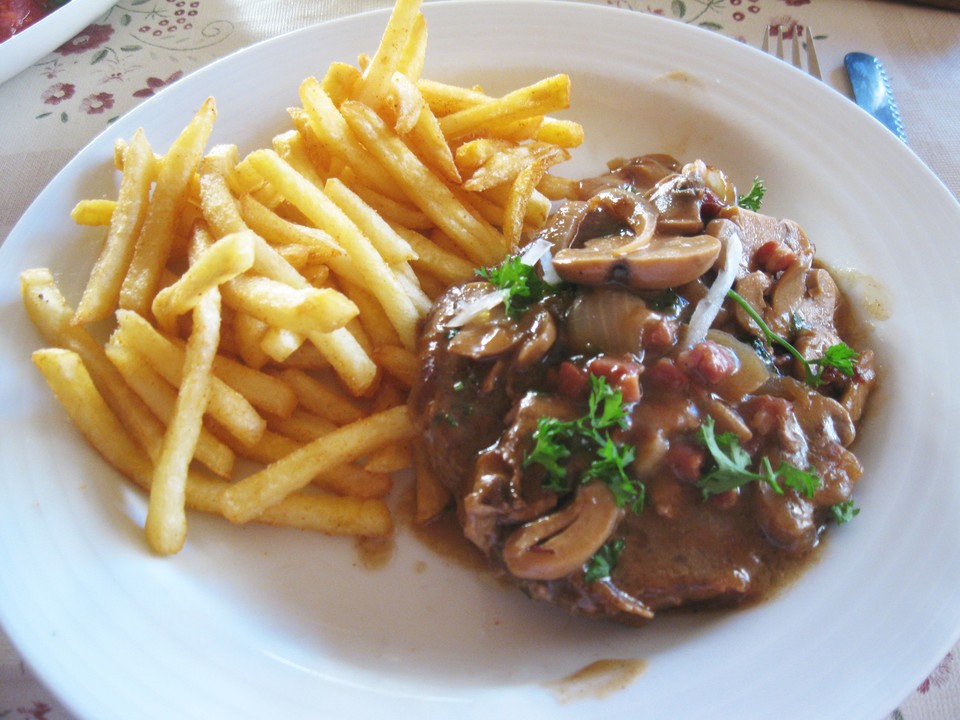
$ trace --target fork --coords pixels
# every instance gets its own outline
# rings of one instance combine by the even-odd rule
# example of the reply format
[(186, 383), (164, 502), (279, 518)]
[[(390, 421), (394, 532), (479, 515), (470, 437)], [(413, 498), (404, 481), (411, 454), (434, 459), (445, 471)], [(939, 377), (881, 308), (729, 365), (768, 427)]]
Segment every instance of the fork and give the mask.
[[(807, 67), (807, 73), (818, 79), (822, 79), (819, 63), (814, 42), (814, 34), (808, 25), (804, 32), (806, 38), (805, 43)], [(794, 67), (802, 70), (800, 32), (798, 28), (792, 35), (791, 48), (791, 62)], [(785, 60), (784, 49), (785, 31), (781, 26), (777, 35), (774, 54), (778, 59)], [(769, 28), (765, 28), (762, 43), (762, 50), (770, 54), (770, 35)]]

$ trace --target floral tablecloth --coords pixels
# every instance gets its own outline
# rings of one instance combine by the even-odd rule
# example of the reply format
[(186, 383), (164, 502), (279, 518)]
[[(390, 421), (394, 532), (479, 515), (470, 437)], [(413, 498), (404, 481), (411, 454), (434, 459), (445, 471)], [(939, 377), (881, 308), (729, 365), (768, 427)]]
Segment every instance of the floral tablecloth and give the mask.
[[(0, 237), (4, 239), (35, 196), (78, 150), (119, 116), (189, 72), (256, 41), (314, 23), (391, 5), (387, 0), (287, 0), (125, 0), (93, 20), (87, 28), (0, 86), (0, 176), (5, 180), (0, 210)], [(842, 56), (854, 48), (883, 57), (899, 99), (911, 146), (956, 196), (960, 189), (960, 13), (881, 0), (585, 0), (620, 7), (627, 11), (651, 13), (698, 25), (757, 46), (768, 31), (782, 26), (790, 35), (799, 27), (814, 29), (826, 81), (845, 95), (850, 93), (842, 67)], [(26, 667), (6, 637), (0, 632), (0, 719), (62, 720), (71, 716)], [(960, 717), (960, 646), (947, 655), (931, 675), (891, 715), (889, 720), (955, 720)]]

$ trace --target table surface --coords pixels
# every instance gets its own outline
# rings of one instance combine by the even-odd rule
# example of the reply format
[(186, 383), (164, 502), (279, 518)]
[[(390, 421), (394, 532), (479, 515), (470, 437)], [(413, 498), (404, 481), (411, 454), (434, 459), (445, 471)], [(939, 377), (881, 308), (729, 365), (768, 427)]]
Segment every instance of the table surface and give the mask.
[[(111, 122), (183, 75), (251, 43), (311, 24), (391, 5), (390, 0), (347, 0), (340, 2), (249, 0), (144, 0), (118, 3), (72, 39), (0, 85), (0, 177), (5, 178), (3, 199), (0, 203), (0, 239), (5, 238), (39, 192), (76, 153)], [(881, 0), (586, 0), (637, 12), (650, 12), (706, 28), (757, 46), (766, 28), (773, 26), (813, 28), (825, 81), (843, 94), (851, 95), (841, 61), (848, 50), (859, 50), (879, 56), (887, 67), (913, 150), (956, 196), (960, 196), (960, 12), (942, 8), (960, 7), (960, 0), (930, 0), (930, 4)], [(66, 719), (69, 714), (24, 664), (14, 648), (0, 630), (0, 718)], [(956, 720), (960, 715), (960, 649), (957, 645), (925, 682), (890, 715), (890, 720)]]

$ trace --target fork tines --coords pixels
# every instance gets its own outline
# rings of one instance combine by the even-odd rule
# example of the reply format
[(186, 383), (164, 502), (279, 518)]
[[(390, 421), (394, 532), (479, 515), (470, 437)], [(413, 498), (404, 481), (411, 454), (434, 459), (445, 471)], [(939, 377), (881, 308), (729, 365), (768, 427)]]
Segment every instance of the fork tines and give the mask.
[[(806, 71), (815, 78), (822, 79), (819, 63), (814, 42), (814, 35), (812, 29), (807, 25), (804, 34), (807, 66)], [(801, 58), (801, 43), (800, 39), (801, 33), (799, 29), (795, 29), (791, 36), (791, 62), (794, 67), (803, 70), (803, 65)], [(774, 53), (777, 58), (784, 60), (784, 43), (786, 32), (781, 26), (776, 36), (776, 45)], [(765, 28), (762, 43), (762, 51), (770, 53), (769, 41), (770, 37), (769, 28)]]

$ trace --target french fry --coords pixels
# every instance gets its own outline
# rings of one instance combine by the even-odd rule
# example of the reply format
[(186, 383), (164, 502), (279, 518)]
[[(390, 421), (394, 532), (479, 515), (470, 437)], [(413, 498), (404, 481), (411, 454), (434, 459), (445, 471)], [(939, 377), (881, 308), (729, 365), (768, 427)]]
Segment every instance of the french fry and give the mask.
[(176, 317), (192, 310), (208, 290), (216, 287), (250, 269), (254, 263), (254, 244), (251, 230), (229, 234), (211, 245), (187, 270), (176, 282), (161, 290), (153, 299), (152, 310), (154, 316), (165, 331), (172, 333)]
[[(136, 351), (149, 362), (152, 367), (174, 386), (179, 387), (182, 379), (182, 369), (185, 351), (182, 343), (161, 333), (141, 316), (129, 310), (118, 310), (117, 315), (118, 325), (112, 336), (113, 340)], [(266, 428), (266, 421), (243, 395), (215, 376), (211, 386), (211, 395), (208, 412), (221, 423), (244, 444), (251, 445), (258, 442)]]
[(469, 107), (444, 116), (440, 120), (441, 129), (449, 141), (478, 132), (483, 126), (494, 122), (504, 124), (565, 109), (570, 106), (570, 78), (564, 74), (557, 74), (525, 87), (513, 91), (499, 98)]
[[(292, 126), (241, 159), (236, 144), (219, 144), (205, 151), (217, 113), (212, 97), (205, 101), (163, 155), (153, 152), (142, 131), (114, 144), (113, 161), (121, 176), (117, 197), (79, 201), (72, 214), (77, 223), (109, 229), (76, 312), (66, 301), (48, 270), (27, 270), (20, 277), (25, 310), (51, 348), (36, 352), (34, 361), (80, 430), (106, 460), (150, 494), (145, 533), (150, 548), (161, 554), (175, 553), (184, 545), (188, 510), (218, 513), (234, 523), (259, 522), (355, 536), (385, 537), (394, 531), (388, 498), (396, 471), (414, 468), (417, 522), (427, 522), (450, 504), (450, 494), (429, 467), (405, 405), (420, 370), (416, 349), (418, 324), (447, 286), (473, 278), (475, 266), (495, 264), (545, 221), (552, 200), (577, 197), (577, 182), (549, 174), (584, 139), (581, 125), (549, 115), (569, 104), (569, 78), (559, 74), (494, 98), (478, 87), (459, 87), (423, 78), (428, 32), (420, 0), (398, 0), (374, 53), (359, 53), (357, 66), (337, 62), (300, 85), (301, 106), (287, 109)], [(83, 325), (114, 315), (115, 325), (103, 345)], [(238, 460), (260, 466), (238, 480)]]
[(467, 280), (474, 276), (474, 265), (461, 257), (444, 249), (434, 242), (413, 230), (406, 228), (397, 228), (398, 232), (404, 237), (418, 255), (418, 259), (412, 262), (414, 268), (421, 268), (446, 284), (450, 285)]
[(433, 470), (425, 449), (422, 445), (415, 445), (413, 457), (415, 473), (415, 502), (414, 521), (419, 524), (425, 524), (439, 516), (451, 502), (452, 496), (449, 490), (442, 482), (437, 473)]
[(366, 499), (385, 498), (389, 493), (393, 485), (392, 477), (388, 473), (376, 472), (350, 464), (346, 464), (326, 471), (313, 481), (316, 486), (333, 493)]
[(409, 442), (394, 442), (380, 448), (371, 454), (364, 466), (367, 471), (382, 474), (390, 474), (404, 470), (412, 466), (412, 457)]
[(363, 73), (361, 80), (355, 94), (355, 98), (378, 111), (388, 102), (391, 78), (402, 62), (410, 63), (410, 55), (406, 53), (415, 25), (415, 20), (420, 11), (420, 0), (398, 0), (395, 4), (377, 49)]
[(328, 153), (337, 158), (346, 166), (351, 168), (364, 184), (387, 196), (399, 201), (406, 199), (403, 192), (399, 190), (391, 177), (359, 142), (350, 129), (338, 108), (324, 91), (317, 79), (312, 77), (305, 80), (300, 87), (300, 97), (309, 120), (309, 124), (318, 141)]
[(405, 345), (411, 347), (415, 345), (416, 327), (420, 316), (410, 299), (404, 292), (382, 256), (378, 254), (370, 241), (340, 208), (316, 187), (309, 184), (272, 151), (260, 150), (249, 155), (250, 162), (293, 204), (319, 226), (325, 227), (350, 257), (363, 278), (365, 286), (377, 297)]
[(469, 258), (480, 264), (493, 264), (506, 250), (504, 239), (496, 229), (483, 221), (458, 199), (455, 193), (439, 178), (431, 172), (383, 122), (372, 110), (356, 102), (346, 102), (340, 107), (350, 126), (417, 206), (452, 238)]
[(302, 371), (294, 369), (286, 369), (278, 376), (294, 390), (302, 407), (339, 425), (343, 425), (358, 421), (364, 417), (364, 411), (357, 403), (333, 389), (316, 378)]
[(523, 228), (531, 195), (535, 192), (536, 187), (546, 170), (544, 161), (538, 160), (522, 169), (518, 174), (513, 182), (504, 215), (504, 234), (514, 251), (520, 246), (523, 234)]
[(396, 346), (385, 345), (376, 349), (373, 354), (374, 360), (379, 364), (395, 379), (399, 381), (407, 388), (412, 387), (419, 373), (419, 360), (415, 354), (404, 348)]
[(254, 519), (267, 508), (308, 484), (313, 478), (327, 469), (348, 463), (390, 442), (411, 438), (415, 431), (405, 406), (400, 406), (358, 420), (312, 442), (280, 460), (226, 488), (220, 496), (220, 507), (225, 517), (236, 523), (247, 522)]
[(240, 214), (249, 227), (274, 246), (295, 244), (308, 246), (316, 259), (320, 260), (345, 255), (343, 250), (326, 231), (297, 224), (280, 216), (249, 195), (242, 195), (239, 200)]
[(398, 72), (393, 75), (392, 83), (394, 94), (398, 99), (398, 115), (394, 128), (402, 136), (417, 156), (428, 166), (449, 182), (460, 183), (461, 177), (450, 148), (444, 136), (439, 122), (423, 98), (417, 86), (407, 76)]
[(32, 355), (33, 362), (41, 372), (56, 397), (64, 407), (76, 426), (101, 456), (114, 467), (127, 476), (146, 476), (151, 470), (151, 463), (144, 451), (129, 434), (127, 429), (110, 409), (96, 387), (80, 356), (71, 350), (60, 348), (48, 348), (35, 351)]
[(405, 240), (381, 217), (357, 195), (350, 190), (343, 182), (336, 178), (332, 178), (324, 185), (324, 194), (351, 220), (370, 242), (388, 265), (416, 259), (416, 254)]
[(143, 223), (137, 238), (133, 256), (120, 290), (120, 307), (144, 314), (148, 312), (174, 243), (174, 235), (179, 212), (185, 200), (189, 184), (198, 165), (205, 145), (212, 129), (216, 114), (215, 104), (212, 98), (208, 98), (178, 137), (164, 157), (157, 175), (156, 185), (150, 200)]
[(145, 218), (150, 191), (155, 172), (155, 161), (154, 154), (142, 130), (137, 130), (124, 151), (123, 172), (115, 208), (111, 215), (110, 228), (99, 256), (88, 280), (87, 286), (78, 304), (74, 321), (79, 324), (94, 322), (108, 317), (117, 306), (122, 284), (135, 250), (135, 246)]
[(94, 226), (106, 226), (110, 224), (113, 213), (117, 206), (117, 201), (105, 198), (82, 200), (77, 203), (71, 213), (71, 218), (77, 225)]
[[(117, 344), (108, 344), (105, 348), (108, 357), (121, 374), (129, 386), (164, 424), (169, 424), (174, 414), (177, 394), (176, 389), (150, 367), (137, 353)], [(201, 428), (196, 450), (196, 459), (201, 462), (217, 476), (228, 478), (232, 476), (235, 464), (235, 455), (229, 447), (215, 437), (205, 428)]]
[(223, 288), (224, 299), (231, 307), (262, 320), (272, 326), (304, 334), (312, 332), (329, 332), (342, 327), (359, 312), (357, 307), (341, 293), (330, 289), (307, 287), (296, 288), (266, 277), (251, 275), (237, 276)]
[(162, 425), (142, 401), (128, 387), (120, 374), (107, 357), (103, 348), (84, 327), (73, 324), (74, 309), (69, 306), (48, 269), (41, 268), (23, 271), (20, 275), (22, 300), (28, 316), (48, 344), (75, 352), (80, 357), (107, 403), (151, 457), (158, 456), (163, 429)]
[(218, 287), (212, 287), (203, 292), (192, 311), (193, 328), (186, 346), (181, 380), (173, 415), (164, 435), (161, 453), (154, 468), (145, 527), (147, 541), (154, 551), (163, 554), (174, 554), (182, 548), (187, 534), (186, 511), (186, 486), (189, 467), (195, 453), (204, 415), (211, 396), (211, 378), (213, 362), (219, 345), (221, 300)]

